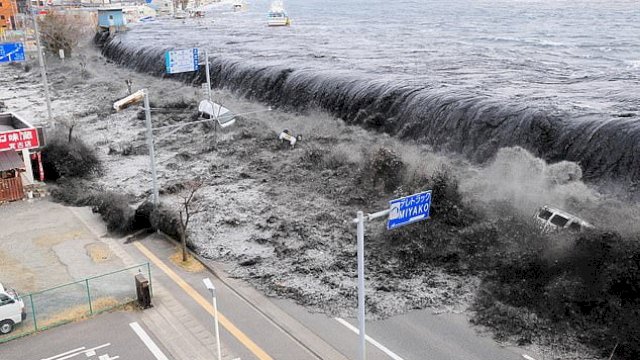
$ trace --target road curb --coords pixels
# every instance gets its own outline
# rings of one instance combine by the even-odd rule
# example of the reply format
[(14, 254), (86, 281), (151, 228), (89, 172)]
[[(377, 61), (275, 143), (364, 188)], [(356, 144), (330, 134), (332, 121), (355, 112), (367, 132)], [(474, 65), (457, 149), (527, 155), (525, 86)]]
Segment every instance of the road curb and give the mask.
[[(189, 313), (184, 314), (180, 317), (176, 316), (175, 311), (171, 311), (168, 305), (172, 303), (179, 307), (183, 308), (175, 297), (159, 282), (152, 282), (153, 291), (152, 300), (155, 304), (152, 308), (141, 311), (140, 319), (143, 323), (162, 344), (168, 353), (176, 360), (190, 360), (207, 358), (214, 342), (213, 334), (207, 332), (205, 328), (200, 325), (199, 332), (182, 324), (185, 318), (189, 318), (196, 324), (196, 319)], [(106, 237), (89, 222), (90, 218), (83, 216), (82, 212), (75, 207), (68, 207), (69, 211), (98, 239), (109, 247), (116, 257), (126, 264), (135, 266), (138, 262), (129, 254), (123, 245), (144, 237), (139, 236), (147, 230), (141, 230), (131, 235), (119, 238)], [(224, 359), (235, 358), (223, 344)], [(176, 334), (190, 334), (180, 341), (176, 341)], [(99, 224), (105, 224), (100, 219)]]
[[(228, 277), (225, 272), (221, 267), (214, 264), (210, 264), (211, 260), (208, 260), (188, 249), (189, 254), (199, 261), (206, 269), (238, 296), (273, 324), (287, 334), (290, 338), (319, 359), (345, 360), (349, 360), (347, 357), (298, 321), (272, 303), (268, 298), (251, 287), (246, 286), (244, 282), (238, 281)], [(158, 232), (163, 238), (173, 244), (180, 244), (175, 239), (159, 231)]]

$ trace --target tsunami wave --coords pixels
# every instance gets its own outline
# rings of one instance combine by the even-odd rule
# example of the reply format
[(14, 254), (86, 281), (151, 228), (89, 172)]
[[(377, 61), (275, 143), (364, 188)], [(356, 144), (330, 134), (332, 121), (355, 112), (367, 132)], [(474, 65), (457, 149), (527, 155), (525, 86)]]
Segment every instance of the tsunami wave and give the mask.
[[(640, 176), (640, 127), (636, 113), (626, 113), (606, 118), (601, 114), (575, 114), (527, 101), (506, 103), (501, 99), (429, 85), (420, 86), (397, 82), (380, 77), (352, 75), (345, 71), (334, 72), (276, 66), (270, 66), (210, 56), (212, 85), (217, 88), (230, 90), (250, 100), (255, 100), (287, 110), (303, 111), (316, 108), (343, 119), (346, 123), (431, 145), (436, 149), (461, 153), (470, 159), (481, 163), (491, 159), (501, 147), (520, 146), (549, 162), (567, 160), (580, 164), (586, 180), (597, 182), (608, 180), (635, 182)], [(205, 83), (204, 67), (197, 72), (174, 75), (165, 75), (164, 47), (150, 45), (143, 47), (129, 45), (117, 36), (111, 37), (107, 34), (96, 34), (96, 41), (105, 57), (121, 65), (158, 76), (169, 77), (193, 84)]]

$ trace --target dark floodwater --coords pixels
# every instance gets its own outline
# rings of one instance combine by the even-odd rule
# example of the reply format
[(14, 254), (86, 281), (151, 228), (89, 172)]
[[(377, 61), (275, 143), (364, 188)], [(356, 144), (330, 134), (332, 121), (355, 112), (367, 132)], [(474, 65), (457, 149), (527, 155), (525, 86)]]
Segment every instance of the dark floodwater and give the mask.
[(640, 2), (636, 0), (599, 1), (525, 0), (425, 0), (419, 1), (407, 0), (288, 0), (285, 5), (293, 21), (292, 27), (272, 28), (266, 27), (266, 14), (271, 1), (249, 1), (248, 12), (232, 13), (229, 5), (214, 6), (203, 20), (165, 21), (135, 26), (126, 34), (110, 42), (105, 51), (106, 55), (145, 71), (161, 72), (161, 51), (168, 48), (198, 47), (209, 50), (214, 64), (214, 80), (217, 85), (236, 90), (251, 98), (282, 105), (295, 107), (318, 106), (350, 122), (464, 153), (479, 161), (489, 158), (500, 146), (520, 145), (551, 161), (566, 159), (580, 162), (588, 177), (622, 177), (636, 179), (640, 177), (640, 42)]

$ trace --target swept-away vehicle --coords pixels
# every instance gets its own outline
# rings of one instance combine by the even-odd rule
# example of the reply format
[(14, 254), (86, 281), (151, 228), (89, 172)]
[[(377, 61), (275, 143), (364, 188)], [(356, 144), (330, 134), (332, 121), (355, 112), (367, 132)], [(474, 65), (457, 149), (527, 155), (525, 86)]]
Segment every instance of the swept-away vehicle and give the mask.
[(586, 221), (565, 211), (549, 206), (543, 206), (536, 212), (535, 219), (540, 226), (543, 232), (549, 232), (564, 229), (568, 229), (574, 231), (582, 231), (588, 229), (594, 228), (594, 226)]
[(16, 291), (10, 288), (6, 288), (0, 283), (0, 334), (7, 334), (11, 332), (16, 324), (20, 323), (26, 319), (26, 313), (23, 300), (18, 295)]

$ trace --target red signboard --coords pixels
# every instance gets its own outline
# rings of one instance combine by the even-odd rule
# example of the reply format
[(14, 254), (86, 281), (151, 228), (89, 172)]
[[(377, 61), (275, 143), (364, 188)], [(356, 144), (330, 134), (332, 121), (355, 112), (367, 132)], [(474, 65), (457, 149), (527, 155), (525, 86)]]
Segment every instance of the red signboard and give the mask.
[(37, 131), (37, 129), (33, 128), (29, 128), (27, 129), (23, 129), (1, 132), (0, 133), (0, 151), (13, 150), (22, 150), (36, 148), (40, 146)]

